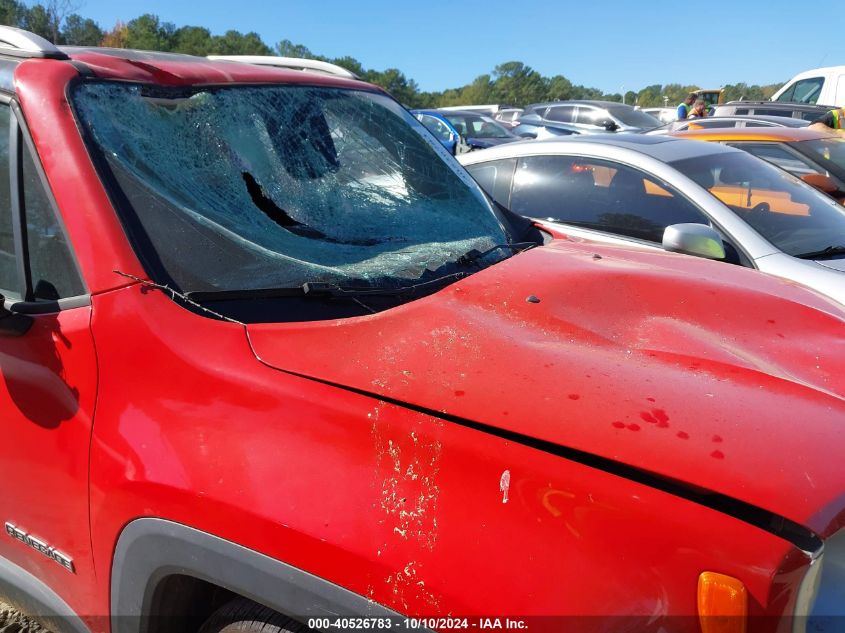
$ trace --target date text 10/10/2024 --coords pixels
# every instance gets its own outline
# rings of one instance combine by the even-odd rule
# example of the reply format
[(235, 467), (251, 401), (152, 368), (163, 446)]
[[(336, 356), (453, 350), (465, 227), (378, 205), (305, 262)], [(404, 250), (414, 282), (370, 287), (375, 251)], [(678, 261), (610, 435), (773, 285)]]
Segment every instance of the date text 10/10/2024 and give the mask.
[(488, 618), (481, 617), (473, 618), (412, 618), (398, 617), (394, 618), (386, 617), (347, 617), (343, 618), (309, 618), (307, 624), (309, 628), (320, 630), (342, 629), (349, 630), (387, 630), (392, 629), (419, 630), (423, 629), (440, 630), (448, 629), (481, 630), (524, 630), (528, 628), (524, 620), (518, 619), (492, 617)]

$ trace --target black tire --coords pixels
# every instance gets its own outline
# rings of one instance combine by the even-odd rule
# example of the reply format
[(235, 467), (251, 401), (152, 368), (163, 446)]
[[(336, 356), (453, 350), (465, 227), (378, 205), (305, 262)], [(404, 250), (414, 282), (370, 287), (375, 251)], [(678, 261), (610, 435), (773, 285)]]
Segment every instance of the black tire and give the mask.
[(305, 625), (264, 606), (243, 598), (237, 598), (224, 605), (211, 615), (207, 621), (203, 624), (198, 633), (306, 633), (310, 631)]

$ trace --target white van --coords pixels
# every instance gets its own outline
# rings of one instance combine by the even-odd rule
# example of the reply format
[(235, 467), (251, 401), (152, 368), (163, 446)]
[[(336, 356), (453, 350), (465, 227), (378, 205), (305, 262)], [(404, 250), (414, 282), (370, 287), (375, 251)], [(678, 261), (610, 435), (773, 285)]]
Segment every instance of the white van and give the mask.
[(836, 106), (841, 107), (845, 106), (845, 66), (834, 66), (809, 70), (796, 75), (775, 93), (772, 97), (772, 101), (794, 102)]

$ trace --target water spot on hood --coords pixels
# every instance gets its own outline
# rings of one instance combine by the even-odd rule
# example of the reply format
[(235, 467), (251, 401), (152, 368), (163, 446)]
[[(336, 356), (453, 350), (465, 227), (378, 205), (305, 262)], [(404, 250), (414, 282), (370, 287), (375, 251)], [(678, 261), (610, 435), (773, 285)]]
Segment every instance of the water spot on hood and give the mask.
[(656, 402), (655, 398), (651, 397), (647, 397), (646, 400), (653, 403)]
[(679, 431), (677, 434), (677, 437), (681, 439), (689, 439), (689, 434), (683, 431)]
[(628, 425), (627, 424), (627, 428), (632, 431), (639, 431), (641, 427), (637, 424), (636, 423), (632, 423)]
[(714, 450), (716, 451), (711, 452), (710, 456), (716, 459), (724, 459), (725, 455), (720, 451), (718, 450)]
[(713, 435), (711, 439), (713, 440), (711, 441), (715, 443), (719, 443), (723, 442), (723, 438), (721, 436), (717, 435)]
[(455, 390), (454, 393), (454, 395), (460, 397), (465, 395), (465, 391), (463, 390)]
[(568, 397), (571, 400), (576, 400), (580, 399), (580, 395), (578, 394), (569, 394)]
[(621, 429), (624, 429), (626, 425), (622, 422), (620, 421), (616, 421), (612, 423), (612, 425), (613, 427)]

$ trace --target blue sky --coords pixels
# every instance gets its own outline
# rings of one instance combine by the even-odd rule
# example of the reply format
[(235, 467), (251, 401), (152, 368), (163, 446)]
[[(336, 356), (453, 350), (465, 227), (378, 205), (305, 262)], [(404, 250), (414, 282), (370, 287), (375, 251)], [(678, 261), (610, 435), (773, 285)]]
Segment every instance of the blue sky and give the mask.
[(815, 5), (807, 12), (792, 3), (751, 0), (699, 2), (652, 0), (585, 2), (470, 0), (411, 2), (399, 0), (205, 0), (200, 3), (171, 0), (84, 0), (78, 12), (108, 29), (119, 19), (125, 21), (147, 12), (178, 25), (203, 25), (217, 35), (231, 28), (257, 32), (268, 45), (286, 38), (327, 56), (352, 55), (368, 68), (396, 67), (417, 81), (422, 90), (437, 90), (464, 85), (503, 61), (520, 60), (546, 75), (562, 74), (574, 82), (614, 92), (667, 83), (695, 84), (705, 88), (740, 82), (764, 84), (785, 81), (798, 72), (822, 65), (845, 64), (840, 19), (825, 19), (822, 13), (837, 15)]

